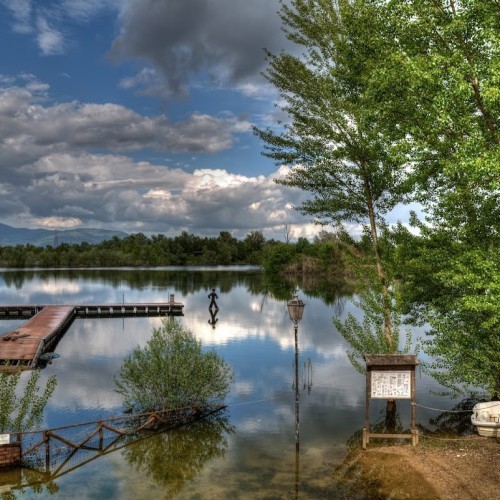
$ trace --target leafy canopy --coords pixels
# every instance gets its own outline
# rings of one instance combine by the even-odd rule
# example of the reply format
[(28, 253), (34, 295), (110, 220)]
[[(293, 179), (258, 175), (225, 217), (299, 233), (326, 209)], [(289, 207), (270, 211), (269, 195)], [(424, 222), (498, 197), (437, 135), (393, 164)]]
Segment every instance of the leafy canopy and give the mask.
[(406, 311), (429, 326), (425, 349), (434, 359), (430, 370), (440, 382), (456, 391), (462, 391), (468, 386), (481, 387), (493, 397), (500, 397), (499, 300), (500, 253), (498, 249), (500, 210), (500, 150), (499, 146), (500, 104), (499, 80), (500, 68), (500, 40), (498, 36), (500, 3), (496, 0), (370, 0), (384, 13), (385, 25), (383, 36), (395, 39), (394, 50), (389, 53), (371, 89), (375, 101), (381, 102), (380, 113), (400, 150), (410, 158), (416, 189), (415, 198), (424, 206), (425, 221), (412, 220), (421, 233), (417, 239), (399, 229), (397, 237), (400, 262), (401, 294)]
[(387, 130), (385, 117), (380, 113), (372, 91), (373, 80), (388, 51), (392, 50), (394, 41), (383, 36), (384, 18), (379, 9), (366, 0), (293, 0), (281, 3), (281, 20), (287, 37), (304, 51), (300, 56), (284, 52), (277, 54), (268, 53), (268, 69), (265, 75), (270, 83), (279, 91), (283, 110), (290, 119), (278, 129), (254, 130), (264, 142), (264, 155), (291, 167), (289, 174), (276, 182), (307, 191), (310, 195), (298, 208), (302, 213), (312, 215), (316, 223), (341, 225), (347, 222), (367, 224), (383, 303), (384, 334), (392, 350), (397, 348), (392, 329), (388, 278), (378, 241), (380, 228), (385, 224), (384, 218), (397, 204), (405, 202), (411, 187), (409, 171), (406, 167), (407, 157), (394, 147), (394, 140)]
[(366, 223), (371, 218), (377, 220), (402, 201), (409, 187), (405, 169), (401, 168), (403, 159), (393, 154), (390, 139), (385, 132), (384, 123), (379, 120), (368, 85), (379, 60), (383, 57), (387, 43), (380, 37), (379, 12), (363, 0), (308, 0), (292, 0), (289, 5), (282, 2), (281, 19), (288, 38), (305, 50), (301, 57), (285, 52), (278, 54), (267, 53), (269, 67), (265, 75), (281, 94), (282, 109), (290, 118), (280, 129), (254, 130), (264, 142), (264, 154), (282, 164), (294, 167), (286, 177), (276, 182), (308, 191), (313, 195), (298, 208), (304, 213), (315, 216), (318, 222), (341, 224), (349, 221)]

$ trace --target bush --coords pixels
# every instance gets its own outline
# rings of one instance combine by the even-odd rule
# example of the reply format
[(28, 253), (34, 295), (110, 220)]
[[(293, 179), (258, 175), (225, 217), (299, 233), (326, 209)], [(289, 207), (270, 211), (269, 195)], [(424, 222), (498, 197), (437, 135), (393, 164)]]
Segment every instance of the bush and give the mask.
[(227, 394), (232, 377), (231, 367), (214, 351), (203, 351), (201, 343), (196, 339), (191, 331), (183, 327), (173, 317), (163, 321), (161, 327), (153, 329), (152, 336), (144, 348), (136, 347), (125, 359), (119, 374), (119, 378), (115, 378), (116, 391), (122, 395), (124, 404), (135, 412), (145, 412), (194, 405), (221, 404)]
[(268, 248), (265, 254), (264, 259), (263, 266), (266, 272), (280, 274), (286, 265), (293, 261), (296, 255), (295, 245), (279, 243)]
[[(18, 387), (21, 381), (22, 372), (0, 372), (0, 433), (10, 433), (27, 431), (37, 427), (42, 423), (44, 409), (56, 386), (57, 382), (55, 376), (49, 377), (41, 395), (40, 392), (41, 388), (38, 384), (40, 376), (40, 370), (34, 370), (24, 382), (24, 390)], [(19, 397), (18, 393), (23, 393)]]

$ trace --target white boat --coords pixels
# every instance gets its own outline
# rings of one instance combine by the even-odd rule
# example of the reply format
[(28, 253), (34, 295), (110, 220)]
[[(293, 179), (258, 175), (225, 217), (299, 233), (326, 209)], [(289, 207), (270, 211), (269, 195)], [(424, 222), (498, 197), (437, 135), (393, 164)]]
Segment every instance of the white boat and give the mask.
[(486, 437), (500, 437), (500, 401), (490, 401), (476, 404), (473, 409), (473, 413), (471, 417), (472, 424), (476, 427), (479, 435)]

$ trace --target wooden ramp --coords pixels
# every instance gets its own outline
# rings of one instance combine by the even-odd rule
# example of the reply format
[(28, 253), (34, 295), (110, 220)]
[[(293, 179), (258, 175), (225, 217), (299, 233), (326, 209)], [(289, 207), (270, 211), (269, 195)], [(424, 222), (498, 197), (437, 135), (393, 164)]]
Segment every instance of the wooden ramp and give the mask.
[(4, 335), (0, 335), (0, 370), (11, 370), (35, 368), (42, 354), (54, 349), (58, 341), (75, 318), (92, 317), (107, 318), (133, 316), (174, 316), (183, 315), (183, 304), (175, 301), (172, 294), (168, 303), (137, 303), (77, 305), (0, 305), (0, 319), (27, 319), (26, 323)]
[(25, 323), (17, 328), (0, 337), (0, 363), (6, 365), (16, 368), (33, 368), (41, 354), (51, 346), (64, 331), (74, 318), (75, 314), (75, 307), (68, 305), (48, 305)]

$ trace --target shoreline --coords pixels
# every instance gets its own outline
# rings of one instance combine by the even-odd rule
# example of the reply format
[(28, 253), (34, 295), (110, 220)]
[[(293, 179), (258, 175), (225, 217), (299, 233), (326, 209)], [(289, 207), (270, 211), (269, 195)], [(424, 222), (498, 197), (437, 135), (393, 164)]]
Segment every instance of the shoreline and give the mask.
[[(354, 483), (348, 485), (353, 494), (368, 494), (370, 498), (463, 500), (472, 499), (492, 499), (497, 497), (500, 490), (500, 438), (487, 438), (474, 435), (466, 438), (445, 439), (441, 438), (422, 438), (417, 446), (413, 448), (410, 444), (370, 445), (367, 450), (355, 449), (349, 455), (349, 469), (356, 468), (359, 472)], [(348, 484), (349, 479), (346, 475), (343, 479)]]

